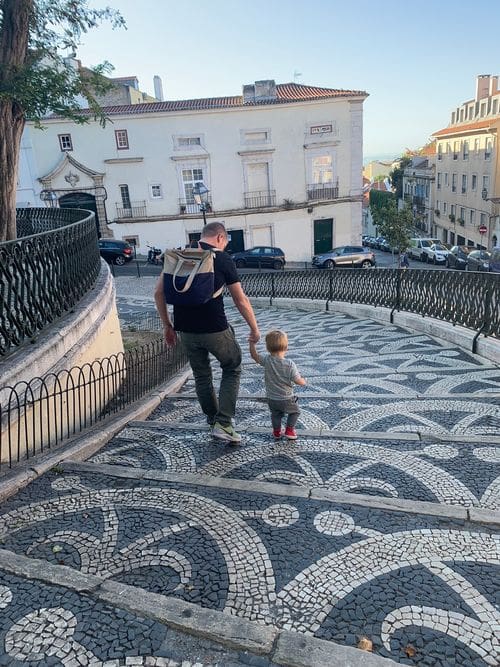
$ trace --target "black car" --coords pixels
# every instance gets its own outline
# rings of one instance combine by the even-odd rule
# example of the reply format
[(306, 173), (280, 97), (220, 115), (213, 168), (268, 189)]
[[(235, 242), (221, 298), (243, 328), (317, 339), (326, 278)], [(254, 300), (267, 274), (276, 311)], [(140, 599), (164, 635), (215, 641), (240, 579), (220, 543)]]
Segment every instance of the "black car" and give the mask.
[(100, 239), (98, 243), (101, 256), (106, 261), (120, 266), (133, 259), (134, 255), (134, 249), (128, 242), (114, 239)]
[(284, 253), (280, 248), (265, 246), (258, 246), (244, 251), (236, 252), (231, 255), (235, 263), (238, 268), (251, 267), (281, 269), (284, 267), (286, 262)]
[(467, 259), (466, 270), (473, 271), (490, 271), (490, 258), (491, 256), (489, 252), (485, 250), (474, 250), (469, 253)]
[(465, 270), (467, 265), (467, 258), (472, 249), (474, 248), (466, 246), (453, 246), (446, 257), (446, 268), (454, 268), (456, 269)]

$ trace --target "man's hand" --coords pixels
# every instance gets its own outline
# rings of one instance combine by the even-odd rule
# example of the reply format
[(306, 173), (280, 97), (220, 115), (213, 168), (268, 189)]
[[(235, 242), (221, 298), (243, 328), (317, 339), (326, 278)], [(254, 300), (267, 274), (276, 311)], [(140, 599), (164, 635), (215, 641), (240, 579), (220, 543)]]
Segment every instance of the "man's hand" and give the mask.
[(258, 328), (254, 329), (251, 329), (250, 334), (248, 339), (250, 343), (257, 343), (260, 339), (260, 332)]
[(177, 342), (177, 338), (176, 333), (172, 326), (173, 325), (164, 325), (164, 340), (167, 346), (171, 347), (175, 346)]

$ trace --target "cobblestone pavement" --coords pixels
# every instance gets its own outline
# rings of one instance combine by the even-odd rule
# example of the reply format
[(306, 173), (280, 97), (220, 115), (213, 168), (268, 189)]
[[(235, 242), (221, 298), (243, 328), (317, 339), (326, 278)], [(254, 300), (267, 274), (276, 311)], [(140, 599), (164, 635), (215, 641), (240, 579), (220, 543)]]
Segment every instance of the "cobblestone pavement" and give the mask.
[[(0, 514), (0, 665), (175, 665), (190, 666), (361, 665), (498, 666), (500, 662), (500, 369), (490, 362), (428, 336), (339, 314), (262, 309), (256, 311), (262, 330), (280, 326), (289, 333), (290, 353), (309, 382), (299, 393), (301, 409), (298, 442), (272, 442), (261, 373), (244, 348), (242, 387), (236, 419), (243, 436), (243, 446), (230, 447), (212, 440), (199, 410), (191, 380), (180, 393), (164, 401), (145, 422), (132, 422), (87, 463), (66, 463), (40, 477), (3, 504)], [(151, 283), (118, 279), (120, 315), (126, 321), (151, 312)], [(240, 341), (246, 338), (245, 326), (231, 313)], [(373, 649), (372, 653), (354, 648), (363, 645)]]

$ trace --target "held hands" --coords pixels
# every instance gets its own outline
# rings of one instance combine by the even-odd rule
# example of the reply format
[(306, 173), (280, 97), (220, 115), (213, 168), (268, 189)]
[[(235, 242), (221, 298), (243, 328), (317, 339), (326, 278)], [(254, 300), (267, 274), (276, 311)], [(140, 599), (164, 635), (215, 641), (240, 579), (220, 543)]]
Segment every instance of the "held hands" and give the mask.
[(249, 343), (257, 343), (260, 339), (260, 332), (258, 328), (256, 329), (252, 329), (248, 338)]

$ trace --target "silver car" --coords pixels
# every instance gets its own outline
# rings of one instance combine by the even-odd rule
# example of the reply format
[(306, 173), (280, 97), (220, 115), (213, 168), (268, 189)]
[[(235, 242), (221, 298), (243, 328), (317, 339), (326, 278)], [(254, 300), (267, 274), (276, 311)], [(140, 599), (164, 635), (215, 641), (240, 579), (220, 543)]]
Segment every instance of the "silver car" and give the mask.
[(352, 267), (359, 267), (368, 268), (375, 265), (376, 261), (374, 253), (370, 250), (361, 246), (341, 246), (333, 249), (326, 253), (316, 255), (311, 259), (314, 267), (332, 269), (336, 267), (341, 267), (345, 268)]

